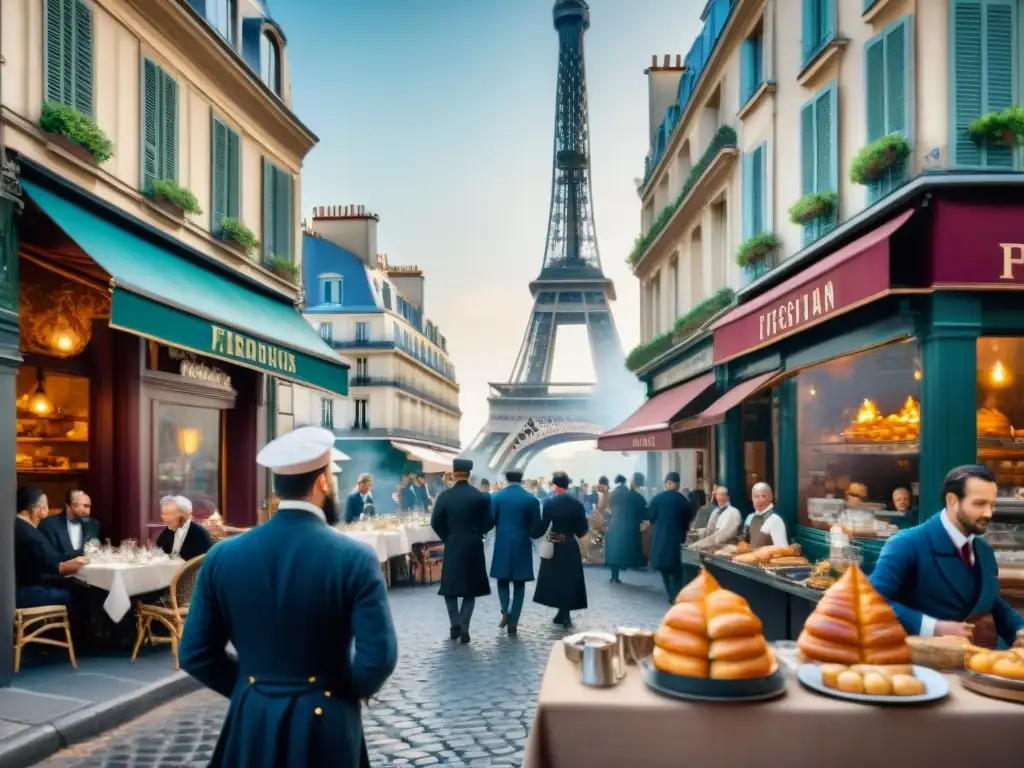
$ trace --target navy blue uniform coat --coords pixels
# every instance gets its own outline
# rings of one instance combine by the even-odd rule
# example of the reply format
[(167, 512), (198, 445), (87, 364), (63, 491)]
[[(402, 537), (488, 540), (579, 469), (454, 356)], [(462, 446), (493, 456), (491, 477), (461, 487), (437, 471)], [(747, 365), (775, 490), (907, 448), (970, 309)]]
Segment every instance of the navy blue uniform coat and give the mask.
[(496, 531), (490, 572), (490, 576), (495, 579), (513, 581), (534, 581), (532, 538), (542, 535), (539, 501), (519, 484), (512, 484), (492, 496), (492, 511)]
[(610, 492), (609, 505), (610, 515), (605, 536), (605, 565), (618, 568), (643, 568), (647, 564), (643, 552), (640, 524), (647, 518), (647, 503), (640, 493), (619, 484)]
[[(209, 552), (201, 568), (180, 645), (181, 667), (209, 688), (231, 699), (211, 766), (258, 768), (328, 767), (369, 765), (362, 729), (360, 703), (377, 692), (397, 665), (397, 643), (378, 557), (368, 547), (337, 532), (309, 511), (285, 508), (284, 501), (281, 509), (266, 523), (241, 536), (221, 542)], [(224, 650), (228, 641), (237, 649), (238, 660), (231, 659)]]
[(101, 535), (101, 527), (99, 521), (91, 517), (87, 517), (81, 520), (82, 532), (82, 547), (73, 548), (67, 526), (67, 515), (65, 511), (56, 515), (43, 519), (40, 523), (38, 529), (49, 541), (65, 560), (82, 555), (85, 543), (91, 540), (99, 540)]
[(439, 594), (446, 597), (479, 597), (491, 594), (484, 552), (483, 537), (494, 525), (491, 509), (491, 495), (475, 488), (466, 481), (460, 481), (437, 497), (431, 519), (431, 526), (445, 545)]
[(1008, 645), (1012, 645), (1017, 631), (1024, 628), (1024, 619), (999, 595), (998, 568), (991, 546), (978, 536), (972, 540), (976, 567), (980, 569), (980, 593), (974, 575), (964, 564), (942, 522), (940, 512), (918, 526), (899, 532), (885, 543), (870, 579), (876, 590), (889, 601), (907, 633), (915, 636), (920, 633), (922, 614), (941, 620), (962, 622), (979, 615), (991, 613), (1000, 639)]
[(581, 610), (587, 608), (587, 595), (581, 554), (577, 539), (589, 533), (589, 526), (582, 503), (566, 493), (558, 494), (544, 502), (542, 513), (542, 533), (550, 526), (550, 533), (564, 535), (564, 543), (555, 543), (553, 558), (541, 559), (533, 602), (561, 610)]
[[(349, 495), (346, 500), (345, 516), (344, 519), (347, 524), (358, 520), (364, 511), (364, 503), (362, 495), (357, 489)], [(375, 516), (375, 513), (371, 513), (371, 516)]]
[(655, 569), (673, 571), (681, 568), (681, 545), (685, 543), (687, 533), (695, 514), (689, 500), (677, 490), (664, 490), (653, 497), (648, 508), (648, 516), (654, 527), (651, 546), (650, 566)]

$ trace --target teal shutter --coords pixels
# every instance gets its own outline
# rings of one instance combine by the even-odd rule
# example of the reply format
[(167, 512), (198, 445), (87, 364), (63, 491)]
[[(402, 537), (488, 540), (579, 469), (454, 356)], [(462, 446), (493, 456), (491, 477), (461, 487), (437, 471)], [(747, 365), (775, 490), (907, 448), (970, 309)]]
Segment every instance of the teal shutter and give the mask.
[[(987, 0), (985, 11), (983, 44), (986, 88), (984, 112), (1001, 111), (1013, 105), (1016, 91), (1015, 73), (1016, 11), (1017, 5), (1006, 0)], [(1007, 147), (986, 148), (985, 166), (992, 168), (1012, 169), (1014, 165), (1014, 149)]]
[(810, 60), (816, 50), (817, 45), (818, 13), (819, 0), (802, 0), (802, 59), (805, 64)]
[(275, 196), (274, 239), (276, 248), (275, 252), (279, 257), (292, 261), (293, 257), (292, 249), (293, 183), (291, 175), (275, 167)]
[(866, 42), (865, 48), (865, 85), (867, 132), (866, 143), (870, 144), (886, 136), (886, 81), (885, 38), (883, 33)]
[(215, 235), (221, 235), (221, 220), (228, 216), (227, 209), (227, 200), (229, 191), (228, 156), (228, 128), (218, 120), (214, 118), (212, 122), (212, 137), (211, 168), (212, 189), (211, 202), (211, 232)]
[(913, 68), (910, 53), (911, 17), (905, 17), (887, 29), (884, 34), (885, 56), (885, 86), (886, 120), (885, 136), (898, 133), (909, 137), (909, 121), (910, 95), (912, 91), (911, 73)]
[[(834, 81), (801, 108), (801, 166), (803, 194), (833, 192), (838, 192), (838, 95), (837, 86)], [(837, 216), (815, 220), (804, 227), (804, 245), (809, 244), (834, 229)]]
[(750, 154), (751, 166), (751, 191), (750, 195), (752, 236), (765, 232), (765, 216), (764, 207), (765, 197), (764, 193), (765, 181), (764, 171), (765, 165), (765, 145), (761, 144)]
[(45, 0), (45, 100), (74, 107), (88, 116), (93, 117), (93, 23), (92, 10), (81, 0)]
[(802, 105), (800, 118), (801, 124), (801, 184), (802, 196), (815, 192), (815, 169), (816, 165), (815, 144), (815, 135), (814, 100)]
[(275, 218), (275, 169), (271, 161), (263, 158), (263, 211), (262, 234), (262, 250), (265, 261), (275, 254), (274, 230)]
[(753, 223), (753, 177), (754, 153), (748, 153), (743, 156), (742, 203), (742, 219), (743, 239), (747, 240), (755, 234)]
[(72, 37), (71, 16), (67, 9), (74, 0), (46, 0), (46, 65), (45, 69), (46, 79), (46, 100), (57, 103), (66, 103), (66, 93), (70, 96), (70, 83), (65, 86), (65, 61), (69, 56), (70, 41)]
[(227, 182), (226, 215), (232, 218), (240, 218), (241, 176), (240, 158), (241, 144), (239, 134), (231, 130), (227, 129)]
[(93, 95), (93, 21), (91, 9), (81, 0), (75, 0), (74, 9), (74, 95), (73, 106), (86, 115), (92, 117), (94, 112)]
[(160, 178), (177, 181), (177, 135), (178, 97), (176, 81), (167, 73), (160, 70), (161, 89), (160, 98), (160, 142), (161, 159)]
[(143, 193), (151, 192), (153, 182), (159, 178), (160, 153), (159, 104), (161, 70), (150, 60), (145, 58), (143, 66), (143, 125), (142, 189)]
[(753, 94), (756, 87), (754, 78), (755, 68), (754, 59), (755, 51), (755, 47), (752, 39), (745, 39), (741, 45), (740, 76), (740, 106), (744, 106)]

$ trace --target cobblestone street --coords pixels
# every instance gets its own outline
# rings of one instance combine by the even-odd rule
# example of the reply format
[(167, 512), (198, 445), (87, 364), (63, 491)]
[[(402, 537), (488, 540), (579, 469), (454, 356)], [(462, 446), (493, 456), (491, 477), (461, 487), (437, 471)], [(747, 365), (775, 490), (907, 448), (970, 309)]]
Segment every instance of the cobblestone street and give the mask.
[[(554, 611), (532, 603), (532, 583), (529, 587), (518, 637), (509, 638), (497, 626), (500, 615), (496, 594), (478, 601), (472, 627), (472, 643), (466, 647), (449, 641), (446, 614), (436, 586), (394, 588), (391, 593), (391, 605), (399, 637), (400, 653), (399, 667), (363, 717), (373, 766), (426, 765), (520, 765), (536, 702), (540, 679), (553, 641), (567, 634), (550, 623)], [(65, 751), (40, 764), (49, 768), (111, 768), (204, 766), (211, 756), (227, 702), (213, 693), (200, 692), (171, 703), (111, 733)], [(655, 626), (667, 606), (658, 574), (630, 572), (624, 574), (625, 585), (609, 585), (606, 569), (587, 568), (589, 610), (574, 615), (575, 631), (582, 629), (611, 629), (616, 625)]]

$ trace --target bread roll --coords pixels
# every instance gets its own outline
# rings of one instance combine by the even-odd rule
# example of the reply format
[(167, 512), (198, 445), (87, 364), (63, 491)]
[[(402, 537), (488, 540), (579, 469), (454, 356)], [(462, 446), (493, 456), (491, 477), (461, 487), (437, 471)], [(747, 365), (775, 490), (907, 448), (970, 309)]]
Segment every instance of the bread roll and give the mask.
[(814, 613), (805, 621), (804, 630), (818, 638), (835, 643), (848, 646), (856, 646), (859, 641), (859, 633), (855, 624), (840, 619), (836, 619), (823, 614)]
[(662, 648), (655, 646), (653, 654), (653, 665), (659, 670), (666, 673), (686, 677), (707, 678), (709, 671), (709, 662), (705, 659), (686, 656), (669, 652)]
[(655, 644), (667, 651), (678, 654), (706, 659), (709, 655), (709, 643), (707, 639), (700, 635), (671, 627), (663, 625), (656, 630), (654, 638)]
[(991, 674), (996, 676), (1014, 680), (1024, 680), (1024, 662), (1018, 660), (1007, 656), (997, 660), (994, 664), (992, 668)]
[(971, 655), (967, 662), (967, 668), (980, 674), (991, 674), (994, 666), (999, 657), (994, 652), (982, 652)]
[(923, 681), (910, 675), (898, 674), (892, 676), (893, 693), (898, 696), (912, 696), (923, 695), (926, 691), (926, 687)]
[(837, 689), (849, 693), (855, 693), (859, 694), (864, 692), (863, 677), (850, 669), (839, 674), (837, 680)]
[(715, 591), (721, 591), (721, 586), (706, 569), (702, 568), (697, 577), (687, 584), (677, 595), (674, 602), (678, 604), (686, 602), (693, 603), (702, 603), (708, 595)]
[(767, 643), (762, 635), (727, 638), (711, 642), (708, 657), (713, 661), (736, 661), (754, 658), (767, 652), (768, 648)]
[(840, 664), (824, 664), (820, 666), (820, 670), (822, 677), (822, 681), (825, 686), (831, 688), (838, 688), (838, 676), (850, 668)]
[(748, 679), (767, 676), (773, 672), (775, 661), (770, 651), (753, 658), (736, 661), (711, 661), (710, 676), (714, 679)]
[(872, 671), (862, 675), (863, 684), (865, 693), (873, 695), (891, 695), (893, 691), (893, 684), (889, 678), (876, 671)]
[(748, 552), (748, 553), (737, 555), (733, 560), (733, 562), (743, 564), (754, 565), (758, 563), (759, 561), (756, 553)]
[(862, 651), (863, 661), (868, 664), (886, 665), (909, 664), (913, 661), (910, 646), (904, 642), (902, 645), (877, 648), (867, 648)]
[(886, 665), (881, 665), (858, 664), (851, 668), (863, 675), (872, 672), (877, 672), (887, 677), (891, 677), (897, 674), (911, 675), (913, 671), (912, 665), (908, 664)]
[(810, 633), (805, 629), (798, 638), (798, 647), (806, 660), (835, 663), (849, 666), (860, 662), (860, 653), (858, 648), (830, 642), (819, 638)]
[(862, 627), (860, 634), (861, 645), (865, 648), (880, 648), (896, 646), (906, 643), (906, 633), (902, 626), (897, 622), (890, 623), (874, 624)]
[(707, 623), (707, 636), (713, 640), (740, 637), (747, 637), (762, 634), (763, 630), (761, 621), (751, 613), (729, 613), (709, 619)]
[(709, 620), (720, 615), (736, 613), (751, 613), (749, 605), (745, 599), (734, 593), (724, 590), (719, 590), (708, 595), (705, 601), (705, 615)]
[(702, 636), (706, 636), (706, 624), (702, 606), (696, 603), (685, 602), (674, 605), (667, 613), (664, 619), (664, 624), (670, 627)]

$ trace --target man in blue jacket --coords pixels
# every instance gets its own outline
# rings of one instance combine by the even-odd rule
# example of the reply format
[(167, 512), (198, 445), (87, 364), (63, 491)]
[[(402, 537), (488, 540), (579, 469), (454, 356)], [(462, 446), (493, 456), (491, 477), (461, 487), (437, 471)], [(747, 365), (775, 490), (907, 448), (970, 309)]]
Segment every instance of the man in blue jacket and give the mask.
[[(507, 471), (506, 476), (509, 485), (492, 496), (491, 508), (496, 530), (490, 572), (490, 577), (497, 580), (498, 592), (502, 617), (498, 627), (506, 628), (510, 636), (516, 635), (525, 595), (525, 583), (534, 579), (532, 538), (540, 537), (544, 532), (541, 528), (540, 502), (521, 486), (523, 476), (521, 471)], [(510, 605), (510, 583), (512, 592)]]
[[(397, 642), (380, 565), (373, 550), (329, 527), (338, 519), (332, 432), (308, 426), (289, 433), (266, 445), (256, 460), (273, 471), (275, 491), (281, 500), (277, 513), (268, 522), (241, 536), (223, 541), (210, 550), (200, 570), (180, 646), (181, 667), (206, 686), (232, 700), (210, 766), (257, 768), (370, 766), (361, 724), (361, 703), (379, 690), (397, 665)], [(224, 648), (229, 641), (238, 652), (235, 659)]]
[(964, 465), (948, 472), (943, 484), (944, 509), (920, 525), (897, 533), (884, 546), (869, 581), (889, 601), (908, 634), (928, 637), (948, 635), (967, 638), (984, 647), (995, 648), (1000, 640), (1007, 646), (1013, 645), (1024, 628), (1024, 619), (999, 595), (998, 568), (991, 546), (980, 536), (986, 532), (996, 504), (997, 488), (995, 475), (983, 465)]
[(374, 478), (368, 473), (364, 473), (359, 476), (356, 489), (347, 498), (344, 519), (345, 524), (358, 521), (364, 514), (368, 517), (375, 517), (375, 505), (371, 493)]

